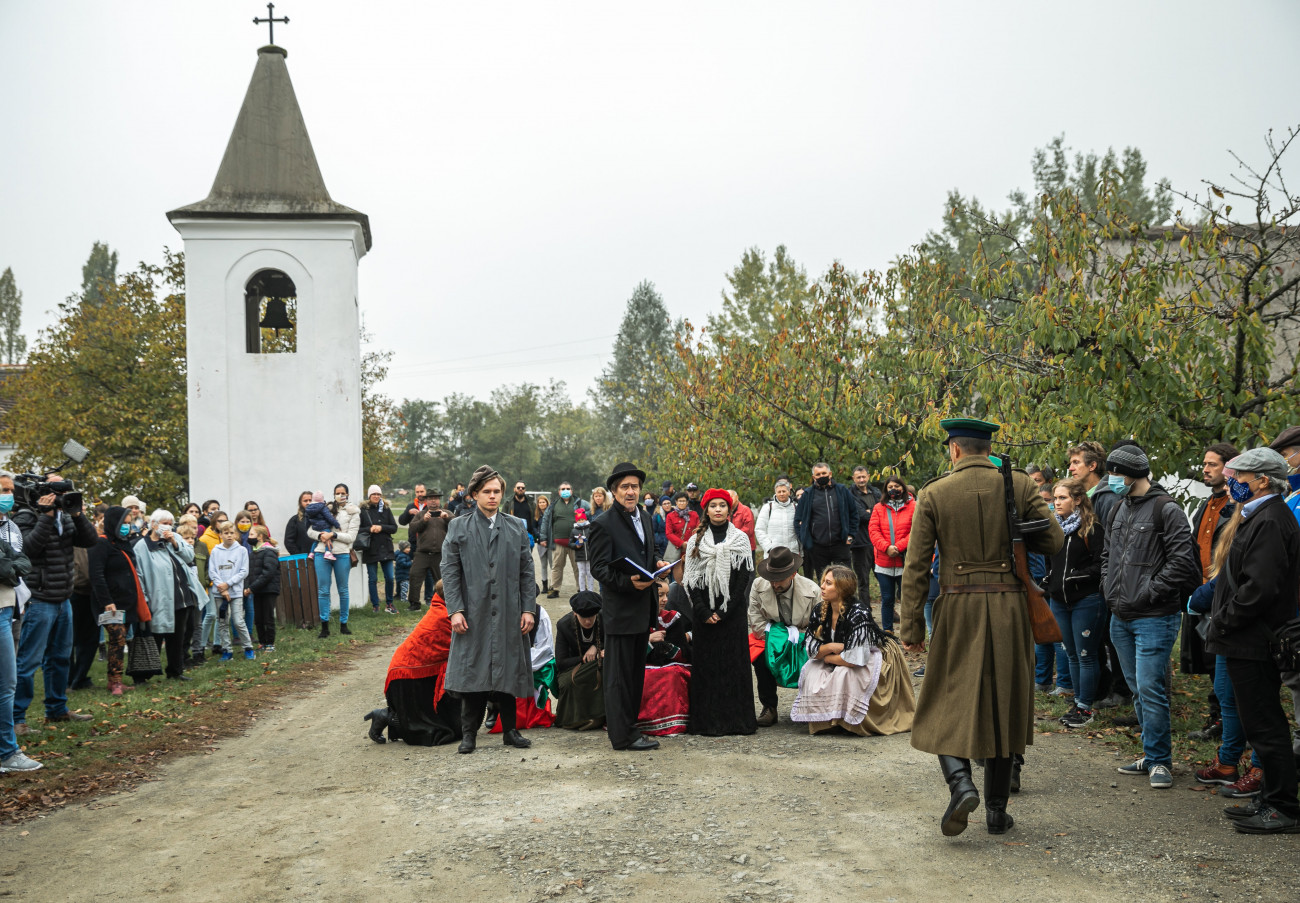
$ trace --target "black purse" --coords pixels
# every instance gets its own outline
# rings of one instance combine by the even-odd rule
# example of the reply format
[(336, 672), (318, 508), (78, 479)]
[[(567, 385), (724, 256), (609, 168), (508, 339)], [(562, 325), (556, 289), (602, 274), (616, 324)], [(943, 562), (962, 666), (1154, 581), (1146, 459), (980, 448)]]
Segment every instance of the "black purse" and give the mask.
[(1273, 631), (1275, 640), (1270, 649), (1273, 659), (1280, 671), (1285, 672), (1293, 672), (1300, 671), (1300, 617), (1286, 622)]

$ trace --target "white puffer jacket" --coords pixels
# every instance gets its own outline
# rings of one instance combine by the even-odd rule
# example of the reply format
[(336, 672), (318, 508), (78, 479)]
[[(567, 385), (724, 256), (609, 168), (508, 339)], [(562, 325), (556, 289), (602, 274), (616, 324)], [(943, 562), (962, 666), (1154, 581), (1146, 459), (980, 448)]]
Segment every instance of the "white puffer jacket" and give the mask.
[[(336, 555), (346, 555), (350, 552), (360, 527), (360, 508), (355, 504), (349, 502), (334, 515), (340, 526), (333, 539), (331, 551)], [(309, 526), (307, 532), (310, 539), (319, 540), (320, 533)], [(324, 551), (318, 541), (315, 547), (315, 551)], [(323, 532), (335, 532), (330, 529)]]
[(756, 512), (755, 535), (759, 547), (763, 549), (765, 556), (772, 548), (783, 546), (800, 555), (801, 548), (795, 527), (795, 501), (792, 497), (784, 504), (773, 499), (762, 504)]

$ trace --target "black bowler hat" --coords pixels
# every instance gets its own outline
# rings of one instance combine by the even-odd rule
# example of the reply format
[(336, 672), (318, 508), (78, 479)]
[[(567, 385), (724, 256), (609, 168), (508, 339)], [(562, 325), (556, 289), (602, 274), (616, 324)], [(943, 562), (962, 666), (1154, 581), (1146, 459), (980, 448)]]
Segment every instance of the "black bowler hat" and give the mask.
[(615, 466), (612, 472), (606, 482), (606, 488), (612, 490), (614, 486), (623, 478), (627, 476), (636, 476), (641, 484), (644, 484), (646, 479), (646, 473), (630, 462), (624, 462)]
[(581, 591), (570, 597), (569, 603), (573, 611), (582, 617), (589, 617), (600, 612), (602, 605), (600, 596), (592, 591)]

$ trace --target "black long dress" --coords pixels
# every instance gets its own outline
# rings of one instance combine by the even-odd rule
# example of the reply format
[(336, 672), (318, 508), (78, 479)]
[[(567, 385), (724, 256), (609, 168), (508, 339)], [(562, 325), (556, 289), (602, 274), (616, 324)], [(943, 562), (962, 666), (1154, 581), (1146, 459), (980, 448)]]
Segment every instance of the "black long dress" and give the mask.
[(689, 733), (706, 736), (747, 735), (756, 732), (753, 685), (750, 666), (747, 619), (748, 597), (754, 571), (748, 568), (733, 568), (730, 577), (727, 609), (717, 624), (705, 623), (713, 613), (710, 607), (707, 588), (697, 587), (688, 589), (693, 608), (692, 619), (690, 705)]

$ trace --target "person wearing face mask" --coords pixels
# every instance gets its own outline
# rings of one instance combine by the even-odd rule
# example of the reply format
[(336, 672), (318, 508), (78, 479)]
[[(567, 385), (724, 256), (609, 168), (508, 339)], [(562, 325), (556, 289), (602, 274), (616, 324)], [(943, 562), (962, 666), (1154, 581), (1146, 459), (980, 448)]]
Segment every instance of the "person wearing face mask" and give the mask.
[(1283, 677), (1273, 656), (1277, 630), (1297, 616), (1297, 597), (1300, 592), (1300, 527), (1284, 503), (1290, 466), (1278, 451), (1258, 447), (1229, 460), (1228, 490), (1237, 507), (1212, 564), (1216, 584), (1206, 635), (1206, 650), (1224, 659), (1245, 737), (1258, 756), (1263, 773), (1259, 801), (1243, 808), (1231, 807), (1224, 811), (1238, 832), (1254, 834), (1300, 833), (1297, 768), (1287, 718), (1279, 698)]
[(165, 648), (167, 661), (165, 673), (169, 679), (190, 680), (184, 673), (185, 644), (189, 637), (191, 624), (200, 607), (207, 604), (207, 593), (189, 567), (194, 561), (193, 549), (175, 533), (173, 514), (159, 508), (150, 515), (150, 530), (133, 548), (133, 556), (151, 613), (150, 633), (155, 636), (160, 652)]
[(881, 625), (886, 632), (893, 632), (895, 603), (900, 594), (903, 568), (916, 503), (910, 494), (903, 479), (895, 475), (886, 479), (884, 500), (872, 509), (869, 526), (869, 533), (875, 554), (875, 577), (881, 592)]
[[(576, 584), (578, 577), (577, 561), (571, 541), (576, 509), (587, 509), (587, 505), (580, 499), (576, 499), (570, 481), (562, 481), (558, 488), (558, 498), (546, 510), (538, 533), (546, 538), (539, 541), (539, 547), (544, 550), (550, 548), (551, 560), (547, 598), (559, 598), (566, 566), (571, 567)], [(588, 519), (595, 515), (588, 509)]]
[(104, 518), (104, 534), (89, 551), (88, 559), (92, 599), (97, 619), (106, 612), (122, 612), (122, 623), (104, 624), (107, 683), (111, 695), (120, 696), (125, 691), (122, 683), (126, 630), (139, 622), (140, 616), (149, 610), (140, 611), (137, 578), (134, 571), (128, 510), (118, 506), (108, 508)]
[(13, 699), (17, 677), (15, 648), (12, 639), (12, 621), (17, 602), (18, 590), (23, 575), (30, 571), (30, 562), (22, 553), (22, 532), (8, 519), (14, 505), (13, 478), (10, 473), (0, 473), (0, 771), (35, 771), (43, 766), (19, 749), (13, 721)]
[(806, 490), (796, 505), (795, 524), (801, 546), (814, 574), (818, 575), (828, 564), (837, 563), (852, 568), (851, 547), (860, 526), (859, 508), (848, 487), (834, 482), (830, 466), (823, 461), (812, 466), (813, 485)]
[(1120, 499), (1112, 515), (1102, 555), (1102, 582), (1105, 599), (1113, 616), (1109, 630), (1127, 683), (1134, 691), (1134, 712), (1141, 728), (1144, 756), (1118, 770), (1124, 775), (1147, 776), (1152, 789), (1166, 789), (1172, 786), (1172, 754), (1168, 676), (1171, 653), (1181, 624), (1181, 613), (1191, 592), (1202, 584), (1199, 558), (1186, 514), (1159, 483), (1151, 481), (1148, 457), (1138, 443), (1126, 439), (1114, 445), (1107, 458), (1110, 487)]

